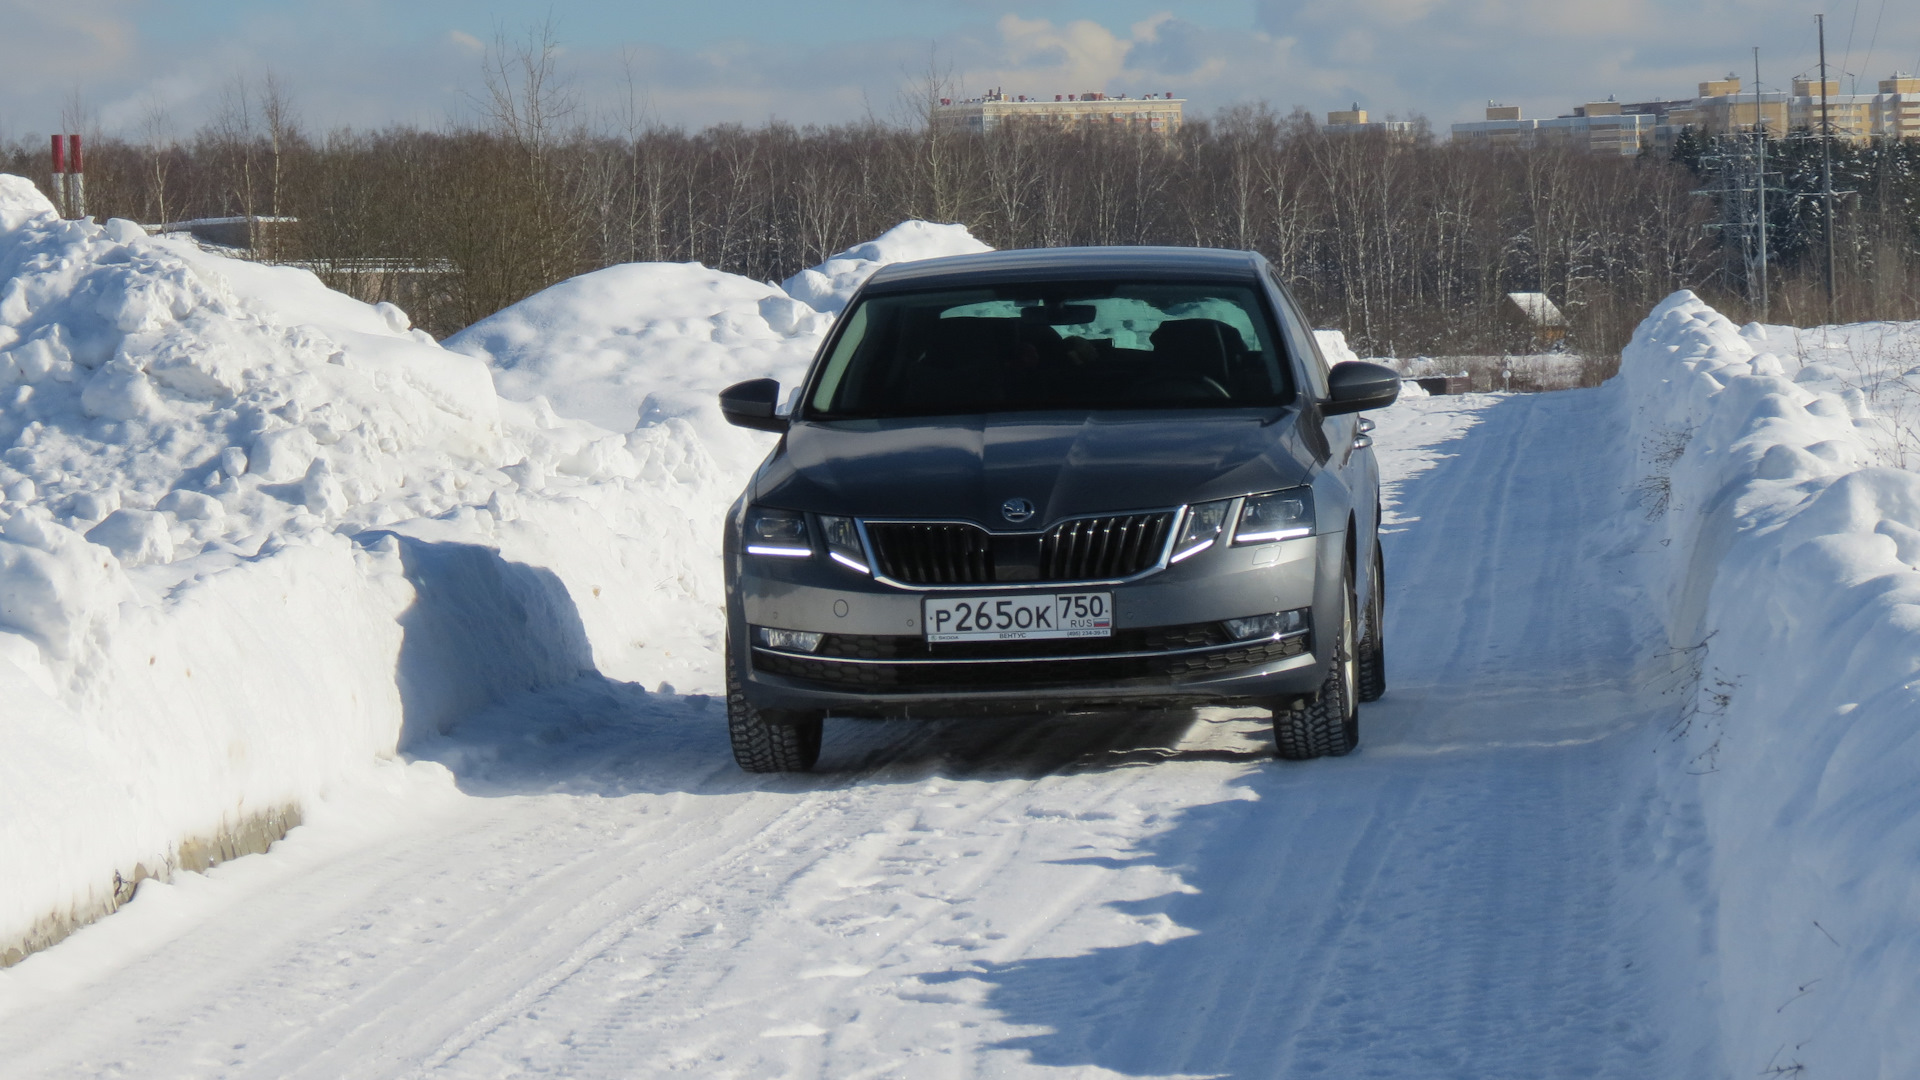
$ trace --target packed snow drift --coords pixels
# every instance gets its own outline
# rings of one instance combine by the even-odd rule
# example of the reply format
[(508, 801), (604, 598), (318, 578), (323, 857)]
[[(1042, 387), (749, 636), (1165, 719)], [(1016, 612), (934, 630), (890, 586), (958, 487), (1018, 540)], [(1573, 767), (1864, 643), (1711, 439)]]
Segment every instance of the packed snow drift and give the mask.
[(1666, 300), (1643, 323), (1623, 357), (1624, 431), (1637, 455), (1637, 472), (1622, 485), (1633, 496), (1631, 541), (1653, 561), (1653, 594), (1666, 625), (1677, 750), (1661, 756), (1678, 807), (1702, 819), (1711, 864), (1696, 886), (1711, 950), (1731, 1075), (1905, 1076), (1920, 1069), (1920, 824), (1920, 478), (1914, 471), (1920, 415), (1920, 324), (1876, 324), (1812, 329), (1735, 324), (1684, 291)]
[(992, 250), (959, 225), (911, 221), (902, 223), (874, 240), (833, 256), (819, 266), (803, 270), (782, 283), (787, 294), (817, 310), (835, 315), (842, 311), (858, 286), (883, 265), (951, 255), (974, 254)]
[[(736, 378), (797, 372), (831, 319), (770, 287), (693, 265), (620, 266), (566, 282), (472, 328), (446, 350), (389, 304), (366, 305), (326, 289), (309, 272), (224, 259), (124, 222), (61, 221), (28, 181), (0, 175), (0, 598), (0, 878), (0, 957), (12, 960), (126, 900), (137, 881), (261, 845), (313, 800), (395, 764), (398, 746), (506, 695), (586, 677), (698, 687), (712, 676), (719, 518), (762, 449), (747, 434), (719, 428), (711, 393)], [(908, 223), (913, 253), (979, 249), (969, 236)], [(893, 256), (879, 241), (858, 249), (866, 273)]]

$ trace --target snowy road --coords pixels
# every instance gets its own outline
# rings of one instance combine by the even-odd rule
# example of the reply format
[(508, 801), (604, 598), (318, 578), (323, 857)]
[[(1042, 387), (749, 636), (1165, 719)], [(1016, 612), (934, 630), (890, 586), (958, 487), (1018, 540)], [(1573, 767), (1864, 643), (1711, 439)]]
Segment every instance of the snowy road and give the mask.
[(342, 794), (271, 852), (143, 891), (123, 912), (0, 975), (0, 1076), (786, 1076), (1677, 1077), (1717, 1073), (1695, 971), (1701, 916), (1662, 853), (1691, 826), (1653, 800), (1649, 753), (1659, 748), (1658, 697), (1636, 670), (1650, 618), (1599, 537), (1620, 504), (1618, 448), (1598, 391), (1411, 401), (1379, 416), (1390, 504), (1390, 696), (1365, 710), (1362, 749), (1344, 760), (1275, 764), (1262, 720), (1229, 712), (1138, 717), (1122, 722), (831, 725), (820, 774), (798, 779), (749, 779), (730, 765), (718, 702), (590, 681), (473, 718), (378, 789)]

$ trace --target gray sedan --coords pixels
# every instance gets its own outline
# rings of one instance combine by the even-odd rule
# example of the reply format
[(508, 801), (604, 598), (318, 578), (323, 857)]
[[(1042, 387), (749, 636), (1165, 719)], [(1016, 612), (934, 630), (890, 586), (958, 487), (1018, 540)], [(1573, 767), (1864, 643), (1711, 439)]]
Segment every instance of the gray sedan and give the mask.
[(741, 382), (720, 395), (729, 421), (782, 435), (730, 513), (726, 534), (728, 720), (736, 760), (749, 771), (807, 770), (816, 762), (826, 716), (908, 717), (1219, 705), (1272, 709), (1277, 754), (1288, 759), (1344, 754), (1358, 743), (1358, 704), (1385, 692), (1378, 475), (1362, 411), (1392, 404), (1400, 379), (1387, 367), (1350, 362), (1329, 370), (1298, 307), (1270, 265), (1256, 253), (1178, 248), (1100, 248), (1009, 251), (892, 265), (873, 275), (851, 301), (783, 414), (774, 380)]

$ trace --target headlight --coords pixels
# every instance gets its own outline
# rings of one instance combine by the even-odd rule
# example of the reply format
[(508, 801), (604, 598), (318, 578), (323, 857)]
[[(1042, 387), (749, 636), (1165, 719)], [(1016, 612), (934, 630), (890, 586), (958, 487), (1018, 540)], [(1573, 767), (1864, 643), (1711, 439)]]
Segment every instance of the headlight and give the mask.
[(744, 531), (747, 552), (754, 555), (795, 558), (808, 558), (813, 554), (804, 513), (788, 511), (753, 508), (747, 512)]
[(870, 573), (867, 557), (853, 518), (822, 515), (820, 520), (828, 552), (831, 558), (858, 573), (865, 575)]
[(1227, 513), (1231, 499), (1189, 506), (1184, 526), (1174, 548), (1170, 562), (1178, 563), (1213, 546), (1224, 529)]
[(1315, 531), (1315, 515), (1311, 489), (1305, 486), (1284, 491), (1246, 497), (1233, 538), (1234, 545), (1269, 542), (1313, 535)]

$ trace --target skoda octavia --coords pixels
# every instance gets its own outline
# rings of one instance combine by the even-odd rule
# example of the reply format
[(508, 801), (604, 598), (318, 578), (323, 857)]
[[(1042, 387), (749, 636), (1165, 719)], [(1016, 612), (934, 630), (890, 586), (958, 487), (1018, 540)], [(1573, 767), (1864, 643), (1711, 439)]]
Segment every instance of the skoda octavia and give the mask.
[(856, 293), (784, 409), (774, 380), (753, 380), (723, 390), (720, 407), (732, 423), (782, 435), (730, 513), (725, 539), (728, 717), (735, 759), (748, 771), (808, 770), (817, 760), (825, 717), (900, 717), (1227, 705), (1271, 709), (1277, 754), (1290, 759), (1347, 753), (1358, 741), (1357, 704), (1385, 691), (1378, 477), (1363, 410), (1391, 405), (1401, 385), (1392, 369), (1355, 361), (1329, 368), (1295, 302), (1270, 265), (1256, 253), (1177, 248), (1087, 248), (995, 252), (886, 266)]

